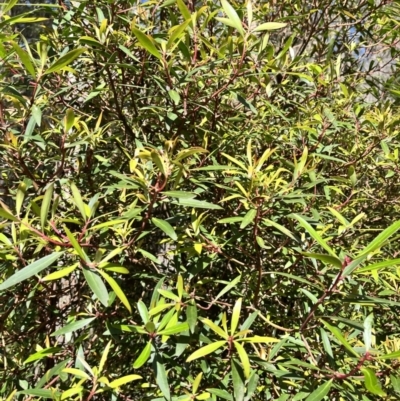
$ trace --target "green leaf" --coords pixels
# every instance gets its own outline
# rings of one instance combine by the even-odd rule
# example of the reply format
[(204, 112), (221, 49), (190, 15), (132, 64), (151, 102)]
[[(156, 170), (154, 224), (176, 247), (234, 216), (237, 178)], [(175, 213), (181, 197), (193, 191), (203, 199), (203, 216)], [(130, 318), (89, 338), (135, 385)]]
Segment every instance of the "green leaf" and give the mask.
[(52, 273), (42, 278), (42, 281), (48, 281), (55, 280), (59, 279), (68, 275), (76, 269), (79, 265), (79, 263), (77, 263), (71, 266), (67, 267)]
[(90, 376), (85, 372), (79, 369), (73, 368), (65, 368), (61, 371), (67, 373), (68, 373), (81, 378), (86, 379), (90, 379)]
[(193, 198), (197, 196), (197, 194), (192, 192), (180, 191), (165, 191), (161, 192), (162, 195), (171, 197), (180, 198)]
[(182, 0), (177, 0), (177, 4), (180, 11), (182, 15), (185, 20), (191, 19), (191, 14), (184, 1)]
[(167, 373), (165, 369), (165, 365), (162, 357), (160, 354), (156, 354), (153, 365), (155, 373), (156, 379), (157, 384), (161, 391), (163, 395), (167, 400), (168, 401), (171, 399)]
[(235, 216), (233, 217), (225, 218), (217, 221), (217, 223), (222, 224), (228, 224), (232, 223), (241, 222), (243, 221), (243, 217)]
[(98, 271), (108, 283), (115, 293), (120, 300), (130, 313), (132, 313), (132, 309), (128, 300), (125, 294), (122, 290), (118, 284), (113, 278), (103, 271), (102, 270), (98, 270)]
[(101, 360), (100, 360), (98, 368), (98, 374), (100, 375), (103, 370), (105, 364), (107, 360), (109, 352), (111, 347), (112, 341), (109, 341), (106, 346), (102, 354)]
[(14, 49), (18, 55), (26, 70), (35, 80), (36, 78), (36, 72), (33, 64), (28, 53), (21, 48), (17, 43), (13, 42), (12, 41), (12, 45)]
[(400, 358), (400, 350), (398, 351), (396, 351), (392, 353), (376, 357), (379, 359), (383, 359), (385, 360), (388, 359), (396, 359)]
[(134, 370), (135, 369), (138, 369), (144, 365), (146, 363), (150, 356), (151, 352), (151, 341), (149, 341), (138, 357), (135, 361), (133, 365)]
[(211, 353), (212, 353), (223, 346), (226, 345), (226, 341), (218, 341), (213, 343), (212, 343), (205, 346), (199, 349), (193, 353), (188, 357), (186, 361), (190, 362), (194, 360), (205, 356)]
[(364, 376), (364, 383), (367, 390), (371, 393), (382, 397), (386, 396), (386, 394), (382, 389), (380, 384), (373, 370), (369, 368), (362, 368), (360, 369)]
[(18, 221), (19, 220), (10, 213), (2, 207), (0, 207), (0, 217), (2, 217), (8, 220), (14, 221)]
[(206, 325), (212, 329), (218, 335), (226, 340), (229, 338), (228, 333), (226, 332), (209, 319), (208, 318), (204, 318), (203, 320), (202, 318), (202, 323)]
[(91, 270), (85, 267), (83, 267), (83, 273), (88, 284), (91, 289), (96, 296), (102, 304), (106, 307), (108, 306), (108, 301), (109, 295), (107, 291), (107, 289), (104, 283), (101, 279), (98, 274)]
[(281, 225), (269, 219), (265, 218), (264, 217), (263, 221), (266, 225), (275, 227), (276, 228), (284, 234), (291, 238), (292, 239), (297, 242), (298, 241), (291, 231), (288, 230), (288, 229)]
[(63, 56), (51, 65), (51, 67), (44, 72), (43, 75), (46, 75), (51, 73), (58, 72), (70, 64), (76, 59), (83, 53), (88, 49), (85, 48), (78, 48), (80, 49), (76, 49), (72, 50)]
[(382, 232), (365, 248), (357, 255), (356, 259), (357, 259), (374, 251), (382, 247), (385, 243), (387, 239), (400, 229), (400, 220), (399, 220), (387, 228)]
[(338, 259), (335, 253), (332, 249), (322, 238), (311, 226), (302, 216), (295, 214), (291, 214), (290, 216), (295, 218), (305, 230), (309, 233), (311, 237), (321, 245), (329, 254), (337, 259)]
[(180, 206), (185, 206), (195, 208), (200, 208), (216, 210), (220, 210), (224, 209), (221, 206), (217, 205), (204, 201), (193, 199), (180, 198), (178, 201)]
[(244, 36), (244, 32), (243, 28), (242, 23), (238, 15), (232, 6), (225, 0), (221, 0), (221, 4), (225, 13), (232, 24), (238, 31), (242, 36)]
[(85, 205), (82, 198), (80, 193), (78, 189), (74, 183), (71, 183), (70, 186), (72, 193), (74, 201), (80, 212), (84, 220), (86, 220), (86, 212)]
[(60, 393), (56, 391), (47, 389), (29, 389), (27, 390), (19, 391), (18, 394), (23, 394), (40, 397), (42, 398), (53, 399), (56, 397), (60, 396)]
[(210, 393), (216, 395), (216, 396), (229, 401), (234, 401), (233, 397), (230, 393), (225, 390), (214, 388), (207, 388), (206, 390)]
[(325, 330), (321, 327), (320, 329), (321, 337), (323, 344), (324, 348), (328, 355), (332, 358), (334, 358), (330, 342), (329, 338)]
[(154, 225), (159, 228), (167, 235), (173, 240), (176, 241), (178, 238), (176, 233), (174, 229), (167, 221), (156, 218), (153, 218), (151, 219)]
[(306, 399), (306, 401), (319, 401), (323, 399), (329, 392), (332, 385), (333, 380), (331, 379), (321, 385), (309, 395)]
[(352, 354), (357, 357), (361, 356), (351, 347), (351, 346), (347, 341), (341, 332), (339, 328), (330, 325), (330, 324), (325, 321), (321, 319), (322, 322), (325, 326), (347, 350)]
[(54, 184), (51, 184), (47, 189), (43, 198), (42, 204), (41, 206), (40, 217), (42, 230), (43, 232), (47, 221), (47, 218), (50, 207), (53, 194)]
[(10, 277), (0, 285), (0, 291), (7, 289), (35, 275), (51, 265), (65, 253), (63, 252), (55, 252), (42, 258), (32, 263), (20, 270)]
[(92, 317), (94, 318), (89, 318), (75, 321), (75, 322), (70, 323), (51, 334), (52, 337), (58, 336), (73, 332), (81, 329), (91, 323), (96, 318)]
[(74, 249), (78, 254), (84, 262), (89, 262), (89, 259), (83, 249), (73, 235), (66, 226), (64, 226), (64, 230), (71, 244)]
[(128, 375), (112, 381), (109, 385), (110, 388), (117, 388), (130, 382), (136, 380), (142, 379), (142, 377), (138, 375), (132, 374), (133, 375)]
[(149, 320), (149, 313), (147, 308), (143, 301), (139, 301), (137, 304), (137, 308), (141, 317), (143, 324), (147, 324)]
[(348, 265), (347, 265), (342, 274), (343, 277), (346, 277), (352, 273), (368, 256), (368, 254), (365, 254), (355, 259)]
[(240, 229), (243, 229), (251, 223), (252, 223), (257, 214), (257, 210), (255, 209), (250, 209), (243, 218), (242, 222), (240, 226)]
[(233, 336), (238, 326), (240, 315), (242, 303), (242, 299), (241, 298), (237, 300), (235, 304), (232, 312), (231, 323), (231, 336)]
[(4, 5), (1, 10), (2, 14), (5, 15), (18, 3), (18, 0), (8, 0), (8, 1), (4, 3)]
[(151, 54), (160, 60), (162, 60), (162, 56), (158, 50), (157, 49), (152, 38), (147, 35), (139, 30), (135, 28), (132, 28), (132, 31), (138, 40), (141, 46)]
[(173, 293), (174, 292), (168, 290), (158, 289), (158, 292), (165, 298), (173, 300), (176, 302), (180, 302), (180, 300), (181, 298), (177, 295)]
[(173, 326), (157, 332), (158, 335), (163, 335), (168, 336), (186, 331), (189, 329), (189, 324), (186, 322), (182, 323), (179, 323)]
[(245, 377), (244, 377), (242, 369), (238, 363), (232, 358), (231, 363), (232, 380), (234, 396), (234, 400), (237, 401), (242, 401), (244, 400), (245, 390)]
[(400, 258), (396, 258), (398, 259), (387, 260), (369, 265), (361, 268), (356, 271), (355, 274), (366, 273), (368, 273), (372, 271), (379, 270), (385, 267), (391, 266), (395, 266), (400, 264)]
[(23, 363), (24, 364), (25, 364), (44, 358), (48, 356), (48, 355), (52, 355), (58, 352), (63, 348), (59, 347), (51, 347), (49, 348), (43, 349), (29, 356)]
[(243, 347), (239, 342), (235, 341), (234, 340), (234, 345), (237, 351), (243, 367), (244, 374), (247, 380), (248, 377), (249, 379), (250, 373), (250, 362), (247, 354)]
[(215, 298), (214, 301), (218, 300), (218, 299), (233, 288), (241, 281), (242, 276), (240, 275), (239, 275), (227, 285), (226, 286), (223, 290), (221, 290)]
[(153, 262), (157, 264), (159, 264), (161, 263), (160, 260), (150, 253), (142, 249), (138, 249), (138, 253), (139, 252), (145, 257), (149, 259)]
[(193, 299), (186, 305), (186, 315), (190, 330), (192, 334), (196, 331), (195, 330), (197, 322), (197, 307)]
[(258, 26), (253, 30), (254, 32), (265, 31), (275, 30), (284, 28), (287, 24), (286, 23), (272, 22), (269, 22), (261, 24)]
[(342, 267), (342, 263), (341, 260), (333, 256), (328, 255), (324, 254), (310, 253), (306, 252), (302, 252), (303, 255), (309, 258), (311, 258), (323, 261), (324, 263), (332, 265), (337, 267), (340, 268)]

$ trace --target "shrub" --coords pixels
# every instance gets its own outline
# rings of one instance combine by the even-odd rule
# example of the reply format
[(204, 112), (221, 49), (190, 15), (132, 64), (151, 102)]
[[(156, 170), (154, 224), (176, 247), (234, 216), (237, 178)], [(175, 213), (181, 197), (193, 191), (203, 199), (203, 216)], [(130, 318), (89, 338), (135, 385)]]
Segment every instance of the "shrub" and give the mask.
[(0, 249), (0, 288), (3, 382), (0, 393), (7, 400), (15, 399), (228, 400), (353, 400), (398, 399), (400, 391), (398, 301), (400, 273), (397, 244), (399, 236), (398, 175), (399, 122), (398, 91), (398, 4), (394, 2), (291, 2), (187, 1), (62, 1), (45, 9), (49, 20), (40, 11), (11, 13), (17, 1), (6, 2), (0, 15), (2, 33), (0, 103), (2, 187)]

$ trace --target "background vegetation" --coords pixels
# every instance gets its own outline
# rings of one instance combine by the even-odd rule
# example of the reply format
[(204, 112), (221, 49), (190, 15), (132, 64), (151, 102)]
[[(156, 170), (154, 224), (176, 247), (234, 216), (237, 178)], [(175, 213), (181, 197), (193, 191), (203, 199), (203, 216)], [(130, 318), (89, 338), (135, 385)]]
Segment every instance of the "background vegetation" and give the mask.
[(0, 261), (1, 398), (8, 400), (235, 400), (398, 400), (400, 395), (399, 252), (399, 41), (400, 1), (312, 1), (104, 0), (22, 5), (10, 0), (0, 10), (0, 166), (2, 177)]

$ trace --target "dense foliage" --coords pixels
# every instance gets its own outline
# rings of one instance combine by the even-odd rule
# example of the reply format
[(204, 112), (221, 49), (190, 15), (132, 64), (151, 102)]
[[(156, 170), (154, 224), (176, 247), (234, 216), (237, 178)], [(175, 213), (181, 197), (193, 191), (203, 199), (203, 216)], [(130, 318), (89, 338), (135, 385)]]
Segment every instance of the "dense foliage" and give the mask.
[(1, 398), (9, 400), (194, 400), (397, 400), (400, 395), (400, 325), (398, 316), (400, 275), (399, 108), (400, 82), (398, 73), (400, 9), (399, 1), (292, 1), (124, 0), (70, 1), (21, 9), (11, 0), (0, 10), (0, 135), (1, 203), (0, 260)]

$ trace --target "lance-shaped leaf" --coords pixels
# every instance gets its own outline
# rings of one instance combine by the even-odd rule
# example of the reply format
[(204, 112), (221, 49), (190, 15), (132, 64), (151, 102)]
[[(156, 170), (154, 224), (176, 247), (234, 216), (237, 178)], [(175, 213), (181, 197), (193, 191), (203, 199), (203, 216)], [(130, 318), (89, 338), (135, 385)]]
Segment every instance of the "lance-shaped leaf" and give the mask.
[(320, 385), (316, 390), (315, 390), (307, 397), (306, 401), (320, 401), (328, 394), (330, 389), (332, 385), (333, 380), (332, 379)]
[(341, 332), (339, 328), (332, 326), (328, 323), (325, 321), (321, 319), (322, 322), (325, 326), (336, 338), (349, 352), (357, 357), (359, 357), (359, 355), (351, 346), (345, 338)]
[(240, 229), (244, 229), (247, 226), (252, 223), (257, 214), (257, 210), (255, 209), (250, 209), (243, 218), (242, 222), (240, 226)]
[(217, 334), (221, 337), (227, 340), (228, 338), (229, 337), (227, 332), (226, 332), (209, 319), (207, 318), (203, 319), (202, 320), (203, 324), (207, 325), (209, 327)]
[(31, 74), (34, 79), (36, 79), (36, 72), (33, 64), (30, 58), (30, 55), (20, 47), (17, 43), (13, 42), (12, 41), (12, 45), (14, 49), (18, 55), (26, 70), (29, 74)]
[(155, 226), (159, 228), (167, 235), (173, 240), (176, 241), (178, 237), (174, 229), (167, 221), (156, 218), (152, 218), (152, 221)]
[(53, 193), (54, 184), (51, 184), (47, 189), (43, 198), (42, 204), (41, 207), (40, 216), (42, 231), (43, 231), (47, 221), (47, 216), (49, 211)]
[(48, 281), (55, 280), (59, 279), (68, 275), (76, 269), (79, 264), (80, 263), (77, 263), (73, 265), (54, 272), (42, 278), (42, 281)]
[(226, 341), (217, 341), (217, 342), (209, 344), (199, 349), (193, 353), (188, 357), (186, 361), (189, 362), (194, 360), (205, 356), (215, 351), (225, 345), (226, 345)]
[(295, 214), (291, 214), (290, 216), (295, 218), (300, 224), (310, 235), (313, 239), (317, 242), (332, 256), (333, 256), (338, 259), (335, 253), (332, 249), (323, 239), (313, 228), (302, 216)]
[(71, 189), (74, 201), (80, 212), (84, 220), (86, 220), (86, 212), (85, 205), (83, 201), (82, 197), (78, 189), (74, 183), (71, 183), (70, 187)]
[(164, 364), (162, 356), (160, 354), (156, 354), (155, 358), (154, 359), (153, 368), (155, 372), (156, 380), (157, 384), (159, 387), (163, 395), (167, 400), (168, 401), (170, 401), (171, 397), (170, 392), (168, 380), (167, 373), (165, 369), (165, 364)]
[(130, 313), (132, 313), (132, 309), (128, 300), (125, 294), (120, 287), (117, 282), (113, 278), (103, 271), (99, 270), (97, 271), (101, 274), (111, 287), (117, 296)]
[(92, 322), (95, 318), (86, 318), (88, 319), (77, 320), (79, 321), (72, 322), (63, 327), (51, 334), (52, 337), (66, 334), (72, 332), (76, 331), (86, 326)]
[(158, 332), (156, 333), (159, 335), (165, 335), (167, 336), (180, 333), (188, 330), (189, 328), (189, 326), (187, 322), (183, 322), (185, 323), (179, 323), (171, 327), (169, 327), (165, 329)]
[(102, 304), (106, 307), (108, 306), (108, 301), (109, 295), (107, 291), (107, 289), (104, 283), (99, 276), (99, 275), (85, 267), (83, 267), (83, 273), (88, 284), (91, 289), (96, 296)]
[(193, 199), (180, 198), (179, 201), (179, 205), (195, 208), (201, 208), (219, 210), (223, 209), (221, 206), (217, 205), (204, 201)]
[(231, 325), (231, 336), (233, 336), (235, 332), (238, 325), (242, 303), (242, 299), (241, 298), (237, 300), (235, 304), (232, 312)]
[(52, 355), (56, 353), (62, 349), (59, 347), (51, 347), (49, 348), (43, 349), (29, 356), (23, 363), (24, 364), (26, 364), (37, 360), (42, 359), (50, 355)]
[(243, 347), (239, 342), (235, 341), (234, 340), (234, 345), (237, 351), (241, 362), (243, 367), (243, 369), (246, 379), (249, 378), (250, 374), (250, 362), (247, 354)]
[(272, 22), (268, 22), (259, 25), (253, 30), (254, 32), (265, 31), (280, 29), (284, 28), (287, 24), (286, 23)]
[(128, 375), (115, 380), (111, 382), (110, 381), (109, 387), (113, 388), (117, 388), (132, 381), (142, 379), (142, 377), (138, 375), (132, 374), (133, 375)]
[(147, 35), (139, 30), (135, 28), (132, 28), (132, 31), (138, 40), (138, 41), (143, 48), (158, 59), (162, 60), (162, 56), (156, 47), (152, 38)]
[(83, 53), (88, 49), (84, 48), (78, 48), (80, 49), (76, 49), (72, 50), (53, 63), (50, 68), (46, 70), (43, 74), (44, 75), (56, 72), (58, 72), (70, 64), (76, 59)]
[(133, 365), (134, 370), (135, 369), (138, 369), (146, 363), (150, 356), (151, 352), (151, 341), (149, 341), (138, 357), (135, 361)]
[(69, 240), (71, 244), (75, 251), (76, 251), (83, 261), (88, 262), (89, 262), (89, 259), (83, 249), (80, 245), (76, 239), (70, 231), (65, 225), (64, 228), (64, 229)]
[(53, 264), (64, 252), (55, 252), (40, 259), (32, 263), (20, 270), (10, 277), (0, 285), (0, 291), (7, 289), (33, 276), (37, 274), (41, 271)]
[(221, 4), (223, 8), (223, 9), (231, 23), (234, 28), (236, 28), (241, 35), (244, 36), (244, 32), (241, 20), (240, 19), (234, 8), (225, 0), (221, 0)]
[(369, 368), (361, 368), (361, 372), (363, 373), (364, 377), (364, 383), (367, 390), (371, 393), (382, 397), (386, 396), (386, 394), (382, 389), (380, 384), (373, 370)]
[(400, 220), (399, 220), (387, 228), (382, 232), (363, 250), (357, 255), (357, 259), (380, 248), (384, 245), (387, 239), (400, 229)]

